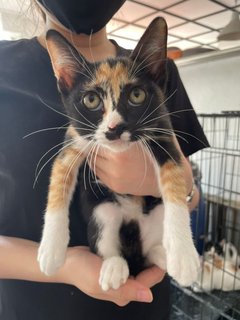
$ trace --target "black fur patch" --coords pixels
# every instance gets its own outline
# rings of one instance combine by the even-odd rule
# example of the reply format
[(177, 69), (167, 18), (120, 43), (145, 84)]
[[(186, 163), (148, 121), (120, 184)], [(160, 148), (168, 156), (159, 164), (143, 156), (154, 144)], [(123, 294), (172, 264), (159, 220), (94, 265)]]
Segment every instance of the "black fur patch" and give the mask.
[(135, 276), (144, 269), (144, 264), (145, 260), (142, 253), (141, 237), (140, 230), (139, 226), (137, 222), (132, 220), (128, 223), (123, 223), (119, 231), (120, 238), (122, 249), (121, 247), (122, 255), (127, 261), (129, 266), (130, 274), (134, 276)]
[(146, 196), (144, 197), (143, 212), (145, 214), (147, 214), (152, 210), (158, 205), (163, 203), (163, 202), (162, 198), (157, 198), (150, 196)]

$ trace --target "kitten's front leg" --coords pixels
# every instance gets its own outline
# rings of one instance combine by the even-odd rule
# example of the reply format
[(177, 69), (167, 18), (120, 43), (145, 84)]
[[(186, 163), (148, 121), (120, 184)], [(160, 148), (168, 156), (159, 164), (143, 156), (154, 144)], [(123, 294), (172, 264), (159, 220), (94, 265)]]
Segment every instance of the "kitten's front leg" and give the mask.
[(160, 169), (161, 185), (161, 190), (165, 208), (164, 219), (163, 240), (163, 244), (166, 251), (167, 259), (167, 271), (180, 285), (187, 286), (191, 285), (197, 279), (199, 266), (199, 258), (193, 242), (190, 225), (190, 215), (186, 200), (186, 188), (181, 165), (176, 163), (169, 159)]
[(65, 148), (57, 157), (54, 162), (51, 174), (50, 181), (47, 206), (44, 219), (45, 220), (42, 238), (38, 252), (38, 260), (41, 271), (48, 275), (54, 274), (59, 267), (64, 263), (67, 247), (69, 240), (69, 231), (68, 227), (69, 223), (69, 206), (77, 180), (78, 170), (85, 157), (80, 152), (80, 151), (71, 146), (72, 147)]
[(127, 262), (121, 255), (121, 248), (119, 232), (123, 219), (121, 212), (117, 204), (113, 202), (107, 202), (101, 204), (95, 208), (94, 213), (94, 223), (96, 224), (98, 231), (98, 239), (96, 239), (95, 248), (97, 252), (104, 260), (102, 266), (100, 273), (99, 282), (101, 288), (105, 291), (109, 290), (110, 288), (117, 289), (126, 282), (129, 276), (129, 270)]

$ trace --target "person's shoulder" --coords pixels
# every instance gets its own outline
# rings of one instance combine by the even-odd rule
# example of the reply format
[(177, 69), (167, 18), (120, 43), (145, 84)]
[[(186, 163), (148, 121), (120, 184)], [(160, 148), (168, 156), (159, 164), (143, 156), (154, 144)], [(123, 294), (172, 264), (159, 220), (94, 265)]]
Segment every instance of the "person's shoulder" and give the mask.
[(175, 62), (173, 62), (175, 61), (169, 58), (167, 58), (166, 61), (167, 68), (167, 72), (173, 74), (179, 74), (177, 66)]
[(0, 88), (13, 87), (17, 87), (21, 86), (28, 81), (33, 81), (34, 75), (42, 71), (45, 67), (48, 57), (45, 49), (41, 47), (36, 38), (30, 39), (23, 39), (11, 41), (0, 41)]
[(6, 60), (13, 56), (18, 56), (23, 52), (27, 53), (30, 49), (31, 45), (35, 40), (34, 38), (33, 39), (29, 39), (9, 40), (4, 40), (0, 41), (0, 52), (1, 58), (6, 59)]
[(0, 41), (0, 56), (1, 66), (4, 66), (6, 62), (7, 64), (18, 63), (23, 61), (27, 59), (30, 59), (29, 62), (32, 60), (30, 58), (33, 58), (35, 53), (40, 55), (41, 49), (38, 47), (36, 38), (31, 39), (7, 40)]

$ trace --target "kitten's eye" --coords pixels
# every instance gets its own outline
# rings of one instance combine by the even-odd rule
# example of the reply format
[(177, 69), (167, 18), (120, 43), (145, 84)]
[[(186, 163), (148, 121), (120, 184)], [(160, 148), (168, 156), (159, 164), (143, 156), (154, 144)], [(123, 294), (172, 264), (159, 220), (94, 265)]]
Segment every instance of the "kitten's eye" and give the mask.
[(143, 103), (144, 102), (146, 98), (146, 94), (144, 90), (140, 88), (136, 87), (130, 92), (129, 99), (129, 103), (133, 105), (139, 105)]
[(102, 100), (96, 92), (88, 92), (83, 98), (83, 103), (88, 109), (93, 110), (97, 110), (101, 108), (103, 104)]

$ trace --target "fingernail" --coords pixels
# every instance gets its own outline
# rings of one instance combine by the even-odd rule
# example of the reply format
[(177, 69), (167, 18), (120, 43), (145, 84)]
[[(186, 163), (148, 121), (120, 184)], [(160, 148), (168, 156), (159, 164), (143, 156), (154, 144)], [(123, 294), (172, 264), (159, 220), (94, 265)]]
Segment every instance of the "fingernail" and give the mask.
[(137, 301), (142, 302), (152, 302), (152, 298), (153, 300), (151, 293), (149, 291), (143, 290), (139, 290), (137, 293)]

